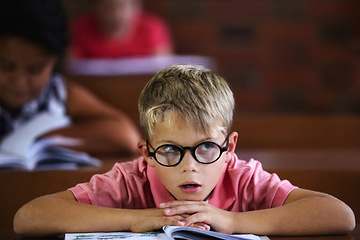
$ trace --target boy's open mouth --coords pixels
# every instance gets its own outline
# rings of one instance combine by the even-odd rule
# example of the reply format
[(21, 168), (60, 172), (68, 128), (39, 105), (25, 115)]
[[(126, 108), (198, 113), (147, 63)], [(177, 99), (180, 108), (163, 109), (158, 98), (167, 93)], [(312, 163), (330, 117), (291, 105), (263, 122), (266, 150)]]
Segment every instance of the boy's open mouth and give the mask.
[(180, 185), (180, 187), (187, 188), (192, 188), (200, 186), (201, 185), (195, 184), (182, 184), (184, 185)]
[(180, 185), (179, 184), (179, 188), (185, 193), (188, 194), (192, 194), (197, 192), (201, 189), (201, 185), (197, 183), (193, 182), (187, 182), (189, 183), (184, 183)]

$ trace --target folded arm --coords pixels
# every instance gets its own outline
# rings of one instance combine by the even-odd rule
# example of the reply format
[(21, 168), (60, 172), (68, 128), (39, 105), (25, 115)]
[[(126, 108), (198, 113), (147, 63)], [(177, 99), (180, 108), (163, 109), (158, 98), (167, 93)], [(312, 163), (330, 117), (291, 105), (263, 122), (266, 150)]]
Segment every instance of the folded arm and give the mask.
[(17, 234), (29, 236), (40, 236), (53, 235), (72, 232), (92, 232), (115, 231), (123, 231), (144, 232), (158, 229), (165, 225), (183, 225), (179, 216), (169, 217), (164, 215), (164, 209), (146, 209), (140, 210), (118, 209), (102, 207), (91, 205), (83, 204), (76, 201), (73, 195), (70, 191), (67, 191), (41, 197), (34, 200), (24, 205), (16, 214), (14, 218), (14, 230)]
[(201, 222), (208, 224), (216, 231), (232, 234), (233, 233), (251, 233), (261, 235), (308, 235), (331, 234), (340, 234), (347, 233), (353, 230), (355, 226), (355, 219), (353, 211), (343, 202), (327, 194), (301, 189), (295, 189), (289, 195), (283, 206), (274, 208), (244, 212), (230, 212), (216, 208), (204, 202), (187, 201), (183, 202), (176, 202), (167, 203), (162, 206), (168, 216), (187, 213), (191, 215), (185, 221), (185, 225)]
[[(346, 204), (334, 197), (327, 194), (301, 189), (294, 189), (289, 195), (283, 206), (276, 208), (245, 213), (243, 216), (238, 215), (240, 224), (237, 227), (238, 231), (242, 229), (242, 225), (261, 234), (276, 235), (309, 235), (332, 234), (342, 234), (347, 233), (353, 230), (355, 226), (355, 219), (353, 211)], [(251, 220), (252, 226), (247, 223), (246, 219)]]

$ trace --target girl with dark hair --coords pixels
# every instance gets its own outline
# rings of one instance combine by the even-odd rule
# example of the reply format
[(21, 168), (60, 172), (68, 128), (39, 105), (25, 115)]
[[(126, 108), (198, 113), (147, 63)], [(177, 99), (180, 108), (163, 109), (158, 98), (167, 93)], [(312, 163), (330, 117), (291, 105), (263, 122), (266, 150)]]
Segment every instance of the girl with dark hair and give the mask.
[(67, 137), (82, 139), (82, 144), (71, 148), (78, 150), (95, 153), (135, 152), (140, 135), (138, 130), (132, 121), (123, 113), (107, 105), (84, 88), (70, 81), (66, 81), (61, 73), (61, 67), (69, 42), (67, 26), (67, 16), (58, 0), (13, 0), (0, 2), (0, 140), (39, 114), (43, 112), (48, 112), (55, 116), (69, 116), (72, 121), (72, 125), (46, 133), (46, 135), (61, 135)]

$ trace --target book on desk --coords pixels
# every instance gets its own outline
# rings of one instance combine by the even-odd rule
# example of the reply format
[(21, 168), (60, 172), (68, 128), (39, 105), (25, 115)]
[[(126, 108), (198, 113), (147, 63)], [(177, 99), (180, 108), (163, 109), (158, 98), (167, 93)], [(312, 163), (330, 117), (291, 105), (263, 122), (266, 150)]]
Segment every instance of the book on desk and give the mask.
[(162, 232), (135, 233), (129, 232), (118, 232), (96, 233), (69, 233), (65, 234), (65, 240), (97, 240), (110, 239), (114, 240), (127, 239), (161, 240), (165, 240), (180, 239), (197, 240), (212, 239), (235, 240), (265, 240), (270, 238), (263, 236), (259, 236), (251, 234), (235, 234), (233, 235), (221, 233), (213, 231), (208, 231), (190, 227), (168, 226), (164, 226)]
[(80, 166), (100, 166), (101, 162), (86, 153), (67, 149), (66, 146), (72, 146), (78, 144), (82, 144), (80, 140), (58, 136), (39, 138), (39, 136), (51, 130), (69, 125), (71, 120), (65, 116), (54, 116), (47, 112), (42, 112), (5, 137), (0, 144), (0, 169), (48, 170), (61, 169), (76, 169)]

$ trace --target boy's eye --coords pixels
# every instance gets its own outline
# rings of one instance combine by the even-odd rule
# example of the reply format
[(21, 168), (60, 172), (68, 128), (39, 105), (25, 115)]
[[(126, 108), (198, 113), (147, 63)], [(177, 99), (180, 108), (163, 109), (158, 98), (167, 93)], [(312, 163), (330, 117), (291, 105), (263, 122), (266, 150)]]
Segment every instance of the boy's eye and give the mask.
[(179, 160), (181, 154), (179, 150), (176, 146), (172, 145), (166, 145), (161, 147), (156, 151), (156, 155), (157, 161), (158, 161), (166, 165), (171, 165), (175, 163)]
[(174, 146), (170, 145), (166, 145), (168, 146), (165, 146), (161, 149), (163, 149), (163, 152), (171, 153), (176, 152), (179, 150)]
[(216, 145), (212, 143), (204, 143), (202, 144), (198, 147), (199, 152), (200, 151), (208, 151), (213, 149), (216, 148)]

